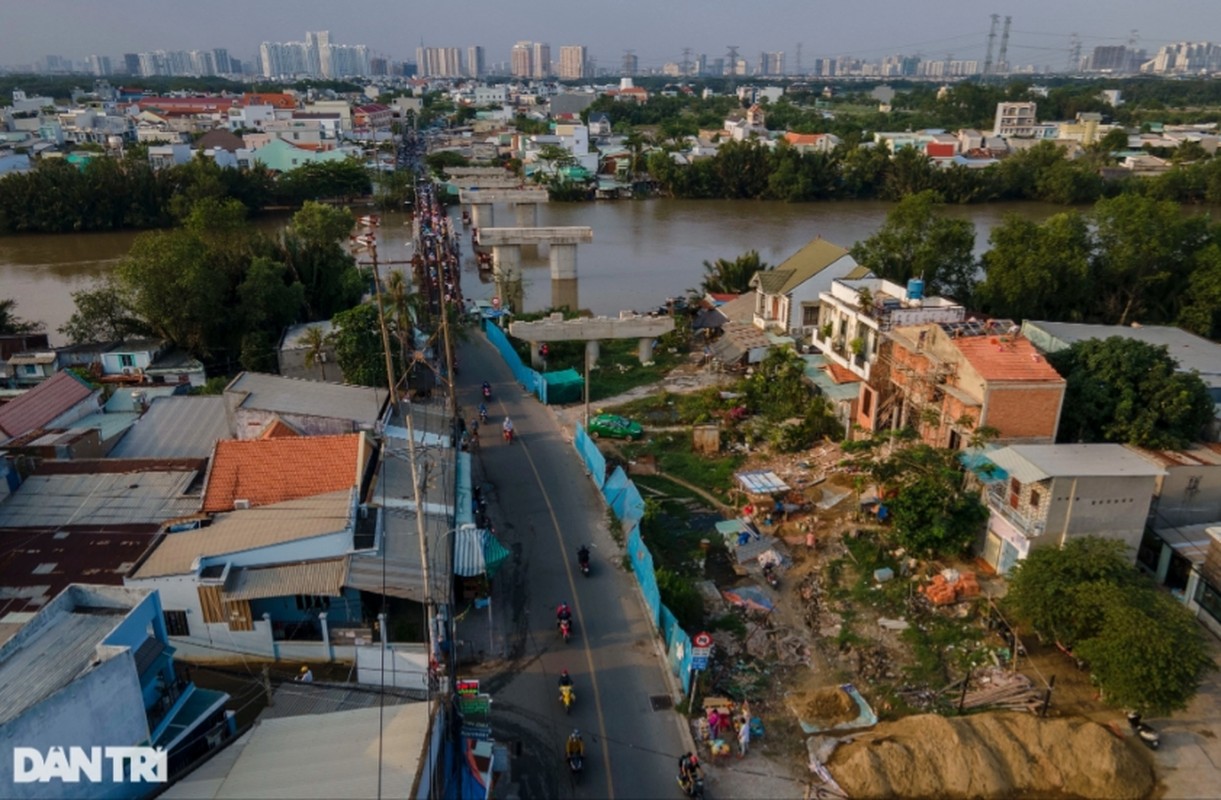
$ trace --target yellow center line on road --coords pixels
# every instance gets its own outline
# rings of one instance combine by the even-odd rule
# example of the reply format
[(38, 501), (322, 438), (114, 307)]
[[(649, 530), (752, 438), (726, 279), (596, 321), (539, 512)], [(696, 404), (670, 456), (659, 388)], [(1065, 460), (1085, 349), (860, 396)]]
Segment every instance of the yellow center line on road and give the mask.
[(580, 625), (580, 634), (586, 655), (593, 691), (599, 731), (601, 739), (606, 775), (607, 798), (614, 798), (613, 782), (611, 773), (608, 741), (597, 679), (597, 674), (576, 589), (576, 583), (555, 511), (535, 463), (522, 440), (517, 441), (525, 455), (541, 491), (551, 519), (555, 536), (561, 552), (572, 598), (572, 607), (575, 611)]

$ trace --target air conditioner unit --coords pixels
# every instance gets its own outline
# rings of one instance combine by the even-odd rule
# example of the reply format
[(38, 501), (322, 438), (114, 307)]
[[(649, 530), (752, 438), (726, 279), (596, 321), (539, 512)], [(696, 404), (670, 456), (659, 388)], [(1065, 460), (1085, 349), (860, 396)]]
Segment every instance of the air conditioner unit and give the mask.
[(234, 508), (236, 509), (243, 510), (250, 509), (251, 505), (250, 500), (246, 499), (234, 499)]
[(126, 376), (131, 376), (133, 373), (133, 367), (122, 367), (122, 374)]

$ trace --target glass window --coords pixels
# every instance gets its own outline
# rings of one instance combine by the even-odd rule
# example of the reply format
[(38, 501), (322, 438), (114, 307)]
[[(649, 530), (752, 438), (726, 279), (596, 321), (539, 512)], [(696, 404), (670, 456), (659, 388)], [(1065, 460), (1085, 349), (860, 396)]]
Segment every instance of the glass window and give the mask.
[(1200, 580), (1196, 596), (1196, 602), (1216, 620), (1221, 622), (1221, 592), (1220, 592), (1204, 580)]

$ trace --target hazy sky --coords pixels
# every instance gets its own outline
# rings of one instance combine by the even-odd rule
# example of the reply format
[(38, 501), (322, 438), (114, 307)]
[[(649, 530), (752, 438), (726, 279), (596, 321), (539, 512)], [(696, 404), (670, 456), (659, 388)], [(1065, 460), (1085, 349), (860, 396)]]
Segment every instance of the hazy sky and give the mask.
[(31, 64), (51, 53), (80, 60), (94, 53), (116, 57), (125, 52), (226, 48), (237, 58), (253, 58), (261, 41), (301, 41), (306, 30), (330, 30), (332, 43), (369, 45), (375, 52), (399, 60), (414, 60), (415, 46), (484, 46), (488, 64), (505, 61), (515, 40), (548, 41), (557, 60), (560, 44), (584, 44), (602, 68), (618, 64), (626, 47), (635, 50), (643, 69), (681, 60), (684, 46), (713, 58), (725, 55), (727, 45), (738, 45), (740, 54), (754, 64), (761, 51), (785, 50), (789, 71), (794, 68), (797, 43), (802, 43), (802, 64), (808, 67), (816, 56), (846, 55), (869, 59), (900, 53), (931, 58), (983, 59), (991, 13), (1013, 16), (1009, 47), (1010, 64), (1066, 64), (1071, 33), (1080, 34), (1085, 55), (1096, 45), (1124, 44), (1133, 28), (1139, 31), (1140, 46), (1152, 52), (1169, 41), (1221, 41), (1221, 3), (1216, 0), (1027, 0), (985, 4), (952, 0), (621, 0), (360, 0), (0, 0), (0, 65)]

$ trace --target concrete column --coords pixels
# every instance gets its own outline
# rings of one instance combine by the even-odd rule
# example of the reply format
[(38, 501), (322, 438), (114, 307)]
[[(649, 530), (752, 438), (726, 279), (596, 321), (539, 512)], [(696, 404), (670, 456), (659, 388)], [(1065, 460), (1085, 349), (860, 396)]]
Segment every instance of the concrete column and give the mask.
[[(521, 276), (521, 250), (520, 245), (497, 245), (492, 248), (493, 252), (493, 261), (494, 275), (498, 281), (513, 282), (519, 280)], [(520, 313), (520, 308), (513, 311)]]
[(579, 310), (578, 289), (578, 280), (574, 279), (551, 280), (551, 293), (552, 299), (551, 306), (558, 309), (567, 308), (575, 311)]
[(586, 342), (586, 360), (589, 367), (595, 367), (600, 353), (600, 348), (598, 340), (590, 340)]
[(639, 339), (638, 357), (642, 365), (647, 364), (653, 361), (654, 340), (651, 336)]
[(539, 352), (539, 342), (530, 341), (529, 344), (531, 356), (531, 365), (535, 370), (542, 371), (544, 364), (543, 359)]
[(381, 646), (384, 650), (388, 648), (388, 634), (386, 622), (387, 617), (385, 612), (380, 612), (377, 617), (379, 624), (379, 634), (381, 642)]
[(552, 280), (577, 279), (577, 244), (556, 244), (552, 243), (550, 247), (549, 259), (550, 263), (550, 271)]
[(480, 229), (494, 226), (493, 207), (491, 203), (474, 203), (472, 206), (472, 225)]
[(280, 660), (279, 645), (274, 636), (274, 632), (270, 613), (266, 612), (262, 614), (262, 620), (266, 623), (268, 638), (270, 642), (273, 661), (277, 662)]
[(538, 203), (517, 203), (514, 208), (517, 227), (538, 227)]
[(323, 646), (327, 661), (334, 662), (334, 653), (329, 634), (328, 612), (323, 611), (319, 613), (319, 619)]
[(1169, 568), (1171, 560), (1173, 554), (1173, 550), (1170, 546), (1163, 543), (1159, 558), (1155, 577), (1155, 581), (1159, 586), (1164, 584)]

